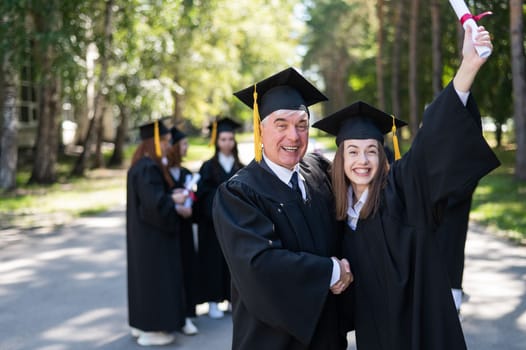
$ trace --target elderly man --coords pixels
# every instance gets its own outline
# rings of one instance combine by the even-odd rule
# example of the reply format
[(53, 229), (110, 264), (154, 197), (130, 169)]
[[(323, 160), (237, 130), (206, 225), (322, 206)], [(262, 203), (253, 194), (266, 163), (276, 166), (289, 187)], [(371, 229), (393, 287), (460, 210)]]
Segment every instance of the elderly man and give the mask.
[(341, 229), (336, 221), (331, 186), (327, 170), (329, 163), (320, 156), (312, 154), (304, 157), (308, 145), (309, 119), (308, 106), (327, 98), (294, 69), (289, 68), (234, 94), (243, 102), (254, 109), (256, 155), (254, 160), (220, 187), (214, 200), (213, 215), (217, 236), (231, 272), (233, 312), (233, 349), (284, 349), (346, 349), (346, 338), (340, 327), (335, 294), (341, 293), (353, 280), (347, 260), (337, 260)]

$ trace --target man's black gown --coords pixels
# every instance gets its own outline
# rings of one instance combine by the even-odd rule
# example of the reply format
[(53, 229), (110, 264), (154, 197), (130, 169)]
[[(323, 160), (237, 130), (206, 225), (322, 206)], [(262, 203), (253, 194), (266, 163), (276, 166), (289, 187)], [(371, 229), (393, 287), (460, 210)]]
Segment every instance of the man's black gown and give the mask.
[(337, 255), (341, 232), (335, 220), (334, 204), (327, 171), (328, 162), (319, 156), (309, 155), (300, 164), (300, 172), (305, 179), (308, 198), (306, 202), (276, 176), (263, 161), (259, 164), (254, 161), (219, 188), (214, 201), (214, 223), (220, 244), (231, 272), (233, 312), (233, 349), (262, 350), (271, 349), (275, 350), (316, 349), (325, 350), (346, 348), (345, 334), (339, 332), (338, 315), (335, 296), (330, 293), (329, 288), (333, 264), (329, 257)]
[(225, 300), (230, 300), (230, 273), (217, 239), (216, 233), (213, 225), (212, 210), (213, 200), (219, 185), (225, 182), (237, 172), (242, 166), (236, 163), (229, 172), (226, 172), (219, 163), (216, 156), (208, 161), (204, 162), (199, 171), (201, 177), (199, 181), (196, 194), (197, 198), (197, 202), (194, 207), (197, 210), (195, 215), (198, 225), (198, 243), (199, 249), (198, 253), (199, 267), (199, 291), (198, 302), (221, 302)]
[(344, 238), (344, 254), (349, 260), (356, 280), (352, 289), (348, 294), (347, 310), (354, 312), (354, 322), (358, 349), (373, 350), (379, 349), (392, 350), (446, 350), (466, 349), (464, 338), (452, 297), (443, 258), (437, 242), (436, 231), (442, 217), (447, 198), (464, 193), (475, 185), (479, 179), (498, 166), (499, 162), (483, 137), (480, 127), (480, 116), (472, 96), (464, 107), (451, 83), (425, 111), (423, 125), (407, 154), (400, 160), (392, 164), (382, 198), (381, 208), (377, 214), (370, 218), (358, 221), (356, 231), (347, 226)]
[(181, 328), (184, 324), (184, 297), (179, 230), (180, 220), (176, 213), (168, 184), (164, 179), (161, 170), (154, 161), (145, 156), (129, 169), (127, 176), (127, 208), (126, 212), (127, 242), (127, 260), (129, 324), (133, 327), (146, 331), (173, 331)]

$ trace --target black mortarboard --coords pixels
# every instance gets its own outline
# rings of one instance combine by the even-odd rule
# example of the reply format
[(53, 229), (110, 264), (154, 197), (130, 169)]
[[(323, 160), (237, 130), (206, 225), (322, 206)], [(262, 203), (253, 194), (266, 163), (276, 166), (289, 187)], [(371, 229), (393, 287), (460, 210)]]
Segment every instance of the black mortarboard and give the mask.
[(254, 103), (254, 92), (257, 91), (257, 102), (259, 110), (259, 115), (262, 120), (274, 111), (281, 109), (300, 110), (304, 110), (308, 113), (308, 106), (315, 104), (315, 103), (328, 100), (327, 97), (301, 75), (296, 69), (290, 67), (244, 89), (233, 94), (249, 107), (253, 109)]
[(155, 135), (155, 124), (158, 123), (158, 129), (159, 135), (164, 135), (170, 132), (170, 131), (164, 124), (161, 120), (155, 120), (157, 121), (149, 122), (147, 123), (140, 126), (139, 125), (140, 132), (140, 136), (141, 140), (143, 140), (154, 137)]
[(398, 119), (362, 101), (358, 101), (316, 122), (312, 126), (335, 136), (338, 147), (342, 141), (350, 139), (375, 139), (379, 141), (383, 144), (384, 135), (392, 130), (395, 155), (399, 155), (398, 146), (398, 141), (396, 135), (396, 129), (408, 125), (403, 121)]
[(171, 134), (171, 144), (173, 145), (182, 139), (188, 136), (177, 128), (176, 127), (172, 127), (170, 130)]
[(216, 120), (209, 125), (208, 128), (210, 132), (211, 137), (209, 145), (214, 145), (216, 141), (217, 135), (222, 132), (234, 132), (237, 128), (241, 127), (241, 124), (235, 121), (228, 117), (224, 117), (224, 118)]
[(154, 138), (154, 142), (155, 152), (157, 157), (161, 157), (162, 154), (160, 144), (160, 136), (170, 133), (170, 131), (164, 124), (161, 120), (156, 120), (139, 126), (141, 140), (145, 140), (150, 138)]

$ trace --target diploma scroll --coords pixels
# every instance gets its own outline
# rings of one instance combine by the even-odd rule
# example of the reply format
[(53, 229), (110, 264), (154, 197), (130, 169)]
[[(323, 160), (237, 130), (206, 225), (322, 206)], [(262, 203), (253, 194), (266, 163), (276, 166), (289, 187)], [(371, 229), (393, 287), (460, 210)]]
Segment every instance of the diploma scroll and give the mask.
[[(491, 14), (491, 12), (486, 12), (482, 14), (477, 16), (473, 16), (469, 10), (464, 0), (449, 0), (449, 1), (461, 23), (464, 28), (471, 27), (472, 31), (473, 41), (478, 31), (478, 26), (476, 21), (486, 15)], [(475, 48), (480, 57), (484, 58), (490, 56), (492, 51), (489, 47), (483, 46), (475, 46)]]
[(199, 173), (196, 173), (192, 175), (192, 176), (185, 184), (185, 194), (190, 196), (185, 200), (184, 206), (187, 207), (191, 207), (194, 199), (193, 190), (194, 186), (197, 185), (197, 184), (201, 177)]

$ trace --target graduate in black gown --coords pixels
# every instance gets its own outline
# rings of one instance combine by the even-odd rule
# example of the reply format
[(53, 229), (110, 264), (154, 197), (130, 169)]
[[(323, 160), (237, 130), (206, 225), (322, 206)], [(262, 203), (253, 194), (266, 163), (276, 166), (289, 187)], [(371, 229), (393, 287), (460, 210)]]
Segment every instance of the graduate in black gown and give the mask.
[(243, 102), (254, 109), (255, 159), (219, 188), (214, 200), (213, 217), (218, 239), (231, 272), (233, 316), (233, 349), (252, 350), (346, 349), (346, 337), (340, 328), (336, 296), (344, 290), (352, 280), (348, 262), (337, 259), (341, 233), (335, 220), (334, 203), (327, 169), (329, 161), (316, 154), (305, 156), (308, 140), (309, 112), (307, 107), (327, 98), (293, 69), (289, 68), (235, 94)]
[[(465, 35), (462, 63), (453, 80), (424, 112), (423, 124), (415, 138), (410, 150), (400, 159), (389, 166), (382, 146), (384, 134), (405, 123), (362, 102), (355, 103), (314, 124), (314, 126), (335, 135), (338, 148), (333, 164), (332, 172), (338, 218), (347, 220), (343, 244), (344, 254), (349, 260), (355, 279), (346, 307), (352, 310), (358, 349), (424, 350), (467, 349), (451, 293), (447, 273), (437, 241), (437, 232), (448, 198), (467, 191), (482, 177), (498, 166), (499, 162), (484, 138), (480, 126), (480, 115), (473, 97), (469, 93), (476, 74), (485, 61), (476, 54), (469, 29)], [(489, 33), (480, 27), (476, 44), (492, 47)]]
[[(181, 243), (181, 258), (182, 262), (185, 294), (186, 313), (185, 324), (182, 329), (182, 332), (187, 335), (194, 335), (198, 333), (198, 329), (190, 319), (196, 316), (197, 292), (198, 273), (197, 268), (197, 254), (195, 248), (192, 226), (192, 200), (190, 197), (182, 206), (185, 211), (183, 216), (180, 216), (180, 224), (173, 229), (178, 229)], [(193, 176), (192, 172), (181, 165), (184, 157), (186, 156), (188, 148), (188, 142), (187, 135), (175, 127), (171, 127), (171, 146), (167, 153), (168, 167), (172, 178), (174, 182), (173, 189), (179, 189), (192, 191), (191, 187)]]
[(166, 155), (166, 151), (169, 146), (170, 132), (160, 120), (140, 127), (141, 143), (134, 154), (127, 178), (126, 231), (127, 253), (127, 274), (129, 323), (132, 328), (132, 335), (138, 337), (137, 341), (141, 345), (164, 345), (174, 341), (172, 332), (182, 328), (185, 318), (185, 301), (183, 276), (181, 262), (180, 237), (176, 228), (181, 224), (179, 209), (175, 208), (176, 204), (183, 204), (187, 196), (180, 191), (172, 192), (174, 183), (161, 159)]
[(210, 126), (211, 136), (210, 145), (215, 146), (215, 152), (212, 158), (204, 162), (199, 172), (201, 176), (197, 189), (196, 195), (198, 199), (196, 206), (198, 229), (199, 245), (199, 303), (208, 302), (209, 308), (209, 317), (217, 319), (223, 317), (224, 313), (218, 306), (218, 302), (230, 301), (230, 273), (217, 239), (212, 217), (212, 205), (215, 194), (219, 185), (226, 181), (244, 166), (239, 160), (237, 144), (235, 138), (235, 131), (242, 125), (227, 117), (214, 121)]

